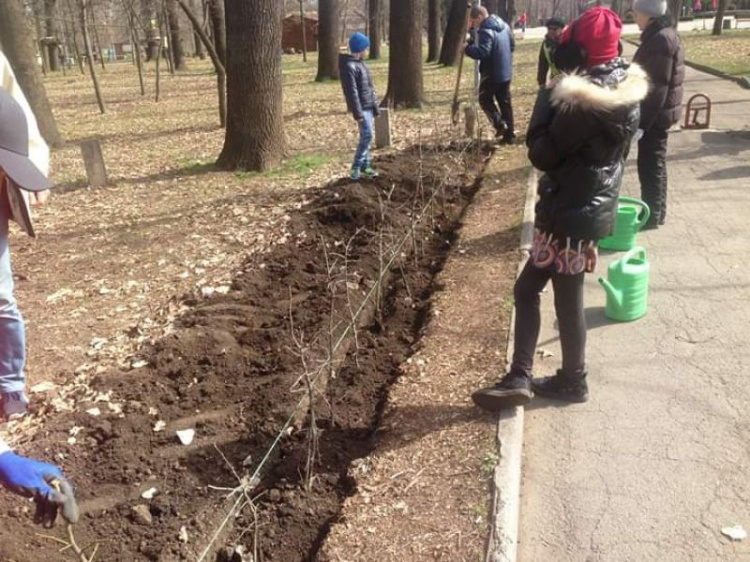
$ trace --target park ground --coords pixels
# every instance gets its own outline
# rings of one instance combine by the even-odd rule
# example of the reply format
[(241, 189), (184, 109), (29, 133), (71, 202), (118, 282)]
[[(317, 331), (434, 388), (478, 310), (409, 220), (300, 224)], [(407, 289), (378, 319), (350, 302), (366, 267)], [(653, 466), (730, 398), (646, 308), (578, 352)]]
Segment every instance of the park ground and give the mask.
[[(351, 287), (369, 288), (382, 258), (383, 209), (389, 210), (388, 240), (414, 225), (416, 194), (442, 203), (432, 220), (388, 287), (386, 320), (373, 309), (354, 350), (348, 348), (328, 398), (342, 407), (326, 414), (337, 423), (323, 432), (318, 480), (306, 489), (301, 474), (307, 440), (303, 423), (296, 424), (271, 462), (276, 475), (258, 486), (259, 498), (216, 540), (219, 545), (259, 545), (266, 559), (293, 560), (314, 552), (335, 560), (375, 558), (354, 532), (391, 533), (412, 559), (476, 560), (483, 553), (493, 452), (491, 421), (467, 408), (468, 394), (484, 376), (502, 367), (518, 226), (527, 169), (522, 147), (498, 150), (488, 165), (488, 150), (456, 140), (462, 131), (450, 130), (449, 117), (455, 71), (428, 64), (425, 69), (426, 108), (395, 113), (395, 146), (380, 155), (384, 176), (369, 188), (342, 181), (357, 136), (353, 121), (345, 113), (338, 83), (314, 83), (315, 58), (284, 57), (285, 119), (289, 155), (282, 167), (263, 174), (222, 172), (211, 166), (221, 148), (213, 80), (207, 63), (192, 62), (187, 72), (162, 78), (162, 101), (153, 102), (154, 68), (147, 69), (147, 96), (142, 98), (133, 66), (112, 65), (101, 76), (109, 113), (99, 116), (87, 78), (74, 73), (47, 78), (47, 88), (67, 145), (53, 154), (53, 181), (60, 187), (51, 205), (37, 213), (38, 241), (12, 236), (17, 292), (29, 326), (29, 380), (36, 414), (5, 428), (20, 448), (59, 461), (77, 482), (86, 516), (77, 530), (86, 543), (100, 545), (102, 560), (188, 560), (216, 534), (226, 512), (222, 494), (207, 487), (237, 488), (242, 471), (256, 466), (299, 396), (296, 368), (306, 336), (319, 333), (331, 280), (318, 241), (349, 262), (348, 241), (357, 247), (355, 269), (344, 277), (346, 301)], [(538, 43), (519, 43), (514, 91), (518, 130), (525, 129), (535, 94), (535, 66)], [(3, 558), (20, 562), (53, 555), (60, 545), (11, 521), (7, 531), (22, 539), (3, 544)], [(77, 143), (91, 137), (101, 140), (112, 186), (88, 189)], [(468, 314), (472, 300), (460, 287), (499, 291), (483, 309)], [(180, 450), (172, 431), (197, 427), (196, 448)], [(386, 91), (388, 58), (372, 64), (379, 93)], [(330, 545), (321, 544), (345, 502), (350, 517), (334, 528)], [(496, 215), (480, 215), (468, 205), (473, 197), (489, 203)], [(428, 512), (429, 498), (445, 493), (448, 510)], [(436, 318), (448, 311), (458, 321), (447, 331)], [(160, 490), (155, 500), (145, 503), (139, 493), (150, 486)], [(377, 506), (378, 525), (369, 524), (364, 504)], [(430, 530), (430, 523), (454, 525), (450, 536)], [(465, 69), (462, 99), (470, 97), (471, 68)], [(501, 235), (469, 223), (501, 225)], [(497, 285), (481, 287), (488, 272), (497, 276)], [(402, 519), (408, 513), (408, 522), (420, 531), (416, 541)], [(297, 339), (290, 338), (290, 317), (297, 321)], [(450, 455), (449, 471), (440, 470), (440, 459)], [(448, 477), (456, 482), (450, 491), (439, 486)], [(160, 420), (168, 423), (164, 432), (152, 431)], [(263, 380), (242, 382), (249, 371)], [(481, 331), (482, 312), (492, 333)], [(696, 46), (712, 41), (696, 34)], [(284, 374), (269, 384), (268, 373)], [(373, 440), (372, 430), (389, 428)], [(431, 423), (441, 428), (432, 440)]]

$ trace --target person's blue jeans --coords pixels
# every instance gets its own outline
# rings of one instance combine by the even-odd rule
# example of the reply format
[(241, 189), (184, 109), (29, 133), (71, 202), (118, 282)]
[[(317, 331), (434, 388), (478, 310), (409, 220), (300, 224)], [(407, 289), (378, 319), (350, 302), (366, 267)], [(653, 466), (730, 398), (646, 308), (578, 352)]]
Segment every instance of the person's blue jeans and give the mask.
[(373, 138), (374, 114), (373, 110), (363, 110), (363, 118), (359, 123), (359, 131), (360, 137), (353, 163), (352, 169), (363, 170), (367, 165), (371, 165), (372, 159), (370, 147)]
[(19, 392), (25, 390), (25, 332), (23, 320), (13, 294), (14, 285), (11, 267), (9, 243), (9, 229), (10, 211), (7, 204), (4, 191), (0, 188), (0, 389), (0, 393)]

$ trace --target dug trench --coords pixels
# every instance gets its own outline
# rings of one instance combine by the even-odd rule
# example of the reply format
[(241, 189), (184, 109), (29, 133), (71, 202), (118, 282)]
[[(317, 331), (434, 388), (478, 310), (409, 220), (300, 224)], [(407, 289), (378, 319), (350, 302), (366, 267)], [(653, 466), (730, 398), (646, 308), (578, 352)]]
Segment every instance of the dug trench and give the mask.
[[(361, 182), (338, 181), (321, 189), (287, 220), (285, 240), (265, 255), (249, 258), (226, 292), (186, 302), (191, 307), (169, 335), (142, 350), (148, 364), (132, 371), (102, 374), (92, 383), (103, 403), (79, 403), (77, 413), (53, 415), (22, 452), (59, 462), (74, 481), (83, 515), (75, 530), (80, 546), (98, 547), (97, 560), (132, 562), (141, 560), (274, 561), (316, 560), (331, 524), (337, 520), (345, 497), (357, 492), (349, 471), (379, 445), (375, 433), (387, 395), (428, 320), (435, 279), (449, 253), (464, 211), (479, 187), (488, 152), (465, 144), (414, 149), (382, 158), (380, 178)], [(16, 510), (5, 520), (0, 555), (3, 561), (78, 560), (69, 549), (60, 554), (61, 545), (30, 526), (25, 512)], [(194, 429), (194, 441), (182, 445), (175, 431)], [(61, 539), (65, 533), (48, 531)]]

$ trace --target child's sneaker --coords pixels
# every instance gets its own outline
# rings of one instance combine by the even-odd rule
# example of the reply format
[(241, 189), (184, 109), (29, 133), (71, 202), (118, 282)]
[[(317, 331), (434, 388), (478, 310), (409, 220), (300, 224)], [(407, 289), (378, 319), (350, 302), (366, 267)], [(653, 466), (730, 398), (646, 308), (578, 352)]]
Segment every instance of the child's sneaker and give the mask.
[(28, 399), (23, 391), (3, 393), (0, 396), (0, 405), (2, 408), (2, 413), (5, 418), (9, 420), (23, 417), (27, 411), (29, 403)]
[(377, 171), (373, 169), (371, 165), (366, 165), (362, 170), (361, 172), (364, 177), (368, 179), (371, 179), (379, 177), (379, 175)]
[(356, 181), (360, 180), (361, 176), (360, 170), (355, 168), (352, 168), (349, 178), (354, 181)]

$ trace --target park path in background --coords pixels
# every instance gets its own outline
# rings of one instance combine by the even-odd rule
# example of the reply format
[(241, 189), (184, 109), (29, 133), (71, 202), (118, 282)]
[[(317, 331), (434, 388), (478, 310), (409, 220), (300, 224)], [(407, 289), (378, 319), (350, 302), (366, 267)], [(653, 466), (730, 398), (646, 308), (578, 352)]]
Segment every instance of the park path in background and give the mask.
[[(649, 307), (646, 317), (632, 323), (615, 323), (604, 317), (605, 293), (596, 281), (622, 253), (603, 255), (598, 272), (586, 280), (586, 315), (589, 327), (588, 352), (590, 400), (587, 404), (565, 406), (538, 398), (526, 409), (524, 476), (522, 491), (519, 561), (524, 562), (637, 562), (733, 561), (750, 560), (750, 542), (730, 542), (720, 530), (738, 524), (750, 529), (750, 421), (747, 414), (750, 404), (748, 327), (750, 316), (750, 265), (748, 258), (750, 204), (750, 92), (732, 83), (688, 68), (685, 99), (697, 92), (707, 93), (715, 103), (711, 131), (682, 131), (669, 136), (669, 205), (666, 225), (638, 236), (651, 264)], [(559, 343), (550, 290), (543, 295), (543, 323), (538, 352), (537, 374), (551, 374), (559, 365)], [(629, 195), (640, 195), (634, 154), (627, 165), (623, 191)]]

